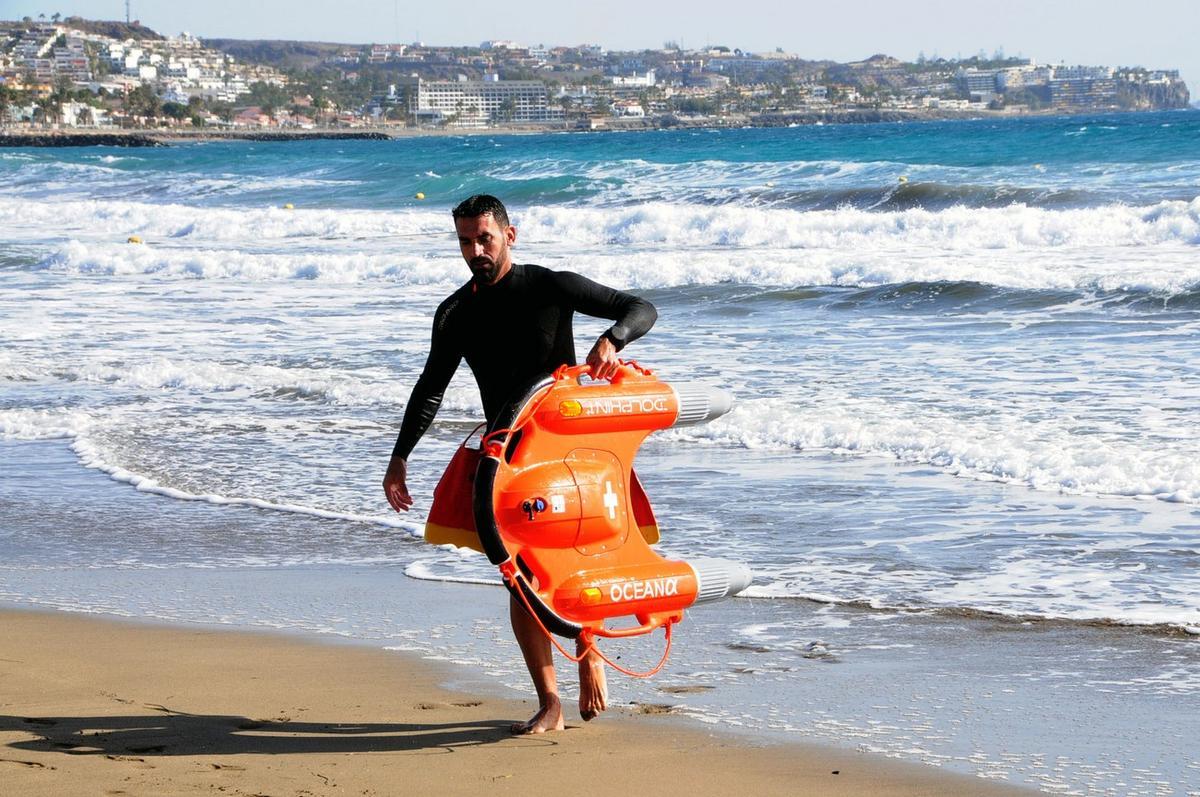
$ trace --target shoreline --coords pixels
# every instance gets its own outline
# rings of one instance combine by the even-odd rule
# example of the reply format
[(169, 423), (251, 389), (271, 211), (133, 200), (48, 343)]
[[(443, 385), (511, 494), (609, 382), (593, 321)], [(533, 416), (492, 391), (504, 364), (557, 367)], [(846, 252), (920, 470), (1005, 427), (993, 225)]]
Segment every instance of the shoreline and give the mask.
[[(1188, 753), (1195, 723), (1186, 709), (1187, 679), (1195, 670), (1195, 640), (1070, 623), (1016, 621), (753, 598), (716, 603), (688, 615), (668, 670), (650, 681), (610, 678), (610, 701), (702, 733), (717, 732), (740, 745), (813, 744), (1006, 783), (1053, 791), (1114, 788), (1118, 782), (1144, 787), (1195, 782)], [(271, 510), (180, 500), (138, 490), (82, 463), (76, 451), (59, 439), (0, 444), (0, 503), (9, 511), (7, 562), (0, 569), (0, 606), (126, 618), (185, 629), (275, 634), (384, 655), (388, 649), (419, 657), (462, 693), (516, 698), (515, 718), (531, 716), (528, 681), (507, 625), (507, 605), (501, 587), (408, 577), (408, 566), (428, 556), (427, 546), (403, 533), (348, 519), (328, 519)], [(393, 556), (366, 562), (348, 550), (349, 562), (262, 560), (263, 549), (251, 540), (279, 541), (312, 535), (365, 540), (394, 550)], [(874, 462), (840, 463), (837, 479), (827, 481), (828, 461), (774, 457), (769, 466), (782, 478), (811, 487), (814, 499), (847, 485), (880, 483)], [(559, 669), (568, 720), (576, 723), (573, 668)], [(193, 543), (162, 561), (153, 551), (167, 539)], [(206, 540), (238, 540), (213, 563)], [(650, 651), (640, 646), (616, 651), (651, 665)], [(71, 545), (43, 549), (41, 540), (60, 539), (65, 530)], [(1164, 672), (1184, 672), (1180, 689), (1161, 679)], [(1046, 511), (1062, 507), (1062, 498), (1045, 498)], [(668, 458), (657, 463), (664, 472), (681, 460)], [(0, 659), (21, 659), (8, 644)], [(970, 496), (980, 489), (973, 482), (960, 485)]]
[(822, 125), (845, 125), (1043, 118), (1069, 118), (1082, 116), (1163, 113), (1168, 111), (1125, 111), (1109, 109), (1066, 113), (1051, 110), (1016, 112), (981, 110), (968, 113), (925, 110), (859, 110), (765, 114), (755, 117), (733, 117), (720, 119), (616, 120), (594, 129), (571, 125), (513, 125), (464, 129), (395, 127), (329, 128), (306, 130), (220, 130), (187, 128), (72, 129), (0, 128), (0, 147), (57, 147), (80, 146), (159, 147), (182, 143), (220, 141), (291, 142), (321, 140), (363, 140), (386, 141), (409, 138), (623, 132), (799, 127)]
[(134, 794), (212, 791), (328, 794), (388, 792), (402, 782), (411, 791), (475, 795), (481, 789), (523, 794), (546, 780), (575, 780), (584, 769), (602, 776), (589, 780), (589, 794), (616, 795), (649, 788), (666, 795), (739, 791), (768, 794), (882, 795), (1022, 795), (1036, 792), (934, 768), (810, 743), (769, 744), (725, 733), (706, 733), (646, 706), (613, 710), (586, 726), (571, 715), (566, 732), (524, 737), (509, 736), (507, 724), (532, 713), (532, 702), (466, 694), (445, 688), (449, 673), (413, 655), (240, 629), (218, 630), (78, 614), (0, 607), (0, 769), (8, 785), (24, 795), (70, 794), (103, 789)]

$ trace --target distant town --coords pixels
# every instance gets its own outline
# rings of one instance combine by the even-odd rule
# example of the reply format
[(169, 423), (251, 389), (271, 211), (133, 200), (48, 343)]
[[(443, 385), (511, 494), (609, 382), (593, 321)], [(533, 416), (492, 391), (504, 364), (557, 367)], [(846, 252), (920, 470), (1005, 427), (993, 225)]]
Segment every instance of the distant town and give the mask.
[(527, 129), (571, 130), (734, 125), (780, 126), (805, 123), (1016, 114), (1159, 110), (1189, 107), (1190, 95), (1177, 70), (1124, 66), (1047, 64), (997, 53), (947, 59), (934, 54), (909, 63), (883, 54), (852, 63), (810, 60), (785, 51), (749, 52), (725, 46), (685, 49), (672, 41), (653, 51), (610, 51), (598, 45), (554, 46), (492, 40), (473, 47), (431, 47), (420, 43), (351, 45), (282, 41), (206, 40), (189, 35), (163, 36), (137, 22), (94, 21), (56, 15), (0, 22), (0, 125), (7, 131), (165, 129), (183, 131), (308, 131), (328, 129), (448, 130)]

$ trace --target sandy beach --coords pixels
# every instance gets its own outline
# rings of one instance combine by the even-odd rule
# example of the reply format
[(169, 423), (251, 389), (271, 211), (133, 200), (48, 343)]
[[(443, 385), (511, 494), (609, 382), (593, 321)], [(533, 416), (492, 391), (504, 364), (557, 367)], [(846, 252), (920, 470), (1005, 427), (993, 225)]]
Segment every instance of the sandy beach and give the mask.
[(282, 636), (192, 628), (175, 628), (65, 614), (10, 611), (0, 612), (0, 777), (9, 795), (129, 795), (218, 793), (238, 795), (432, 794), (525, 794), (547, 783), (585, 784), (588, 795), (662, 794), (995, 795), (1030, 793), (972, 778), (855, 753), (795, 745), (757, 746), (745, 738), (703, 733), (645, 706), (615, 711), (588, 726), (572, 718), (565, 732), (537, 737), (510, 737), (508, 723), (532, 712), (528, 703), (451, 692), (439, 686), (443, 673), (408, 656), (347, 645), (324, 645)]

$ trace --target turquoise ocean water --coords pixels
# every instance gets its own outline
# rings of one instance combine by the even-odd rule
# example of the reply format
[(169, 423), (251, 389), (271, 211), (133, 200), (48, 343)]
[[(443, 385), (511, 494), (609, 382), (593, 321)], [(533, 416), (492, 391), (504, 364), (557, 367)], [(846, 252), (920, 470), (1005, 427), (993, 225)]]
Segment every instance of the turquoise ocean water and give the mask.
[[(201, 143), (158, 149), (0, 149), (0, 436), (6, 461), (0, 486), (0, 600), (13, 604), (335, 634), (479, 665), (482, 635), (504, 646), (501, 595), (492, 572), (481, 557), (431, 548), (418, 540), (428, 495), (451, 451), (482, 411), (465, 368), (411, 463), (419, 507), (408, 517), (389, 512), (378, 486), (405, 402), (424, 359), (433, 307), (468, 276), (450, 233), (449, 207), (472, 192), (492, 192), (508, 202), (519, 230), (517, 260), (568, 269), (647, 296), (660, 308), (660, 324), (628, 353), (667, 377), (728, 387), (739, 402), (719, 423), (652, 437), (638, 462), (672, 554), (742, 558), (757, 575), (747, 597), (691, 617), (670, 670), (655, 684), (620, 687), (644, 702), (695, 685), (680, 711), (730, 728), (835, 741), (1076, 794), (1193, 793), (1200, 774), (1178, 740), (1200, 734), (1200, 339), (1200, 112), (749, 130), (417, 138), (387, 142)], [(1103, 734), (1064, 742), (1049, 718), (1022, 725), (1020, 713), (1043, 699), (1091, 704), (1096, 728), (1130, 714), (1167, 740), (1115, 753)], [(356, 583), (438, 598), (478, 590), (492, 615), (431, 619)], [(900, 679), (911, 677), (911, 696), (860, 695), (862, 681)], [(524, 680), (512, 649), (488, 671), (516, 687)], [(604, 324), (578, 319), (580, 353)], [(95, 503), (96, 523), (68, 495)], [(989, 699), (1013, 704), (963, 713)]]

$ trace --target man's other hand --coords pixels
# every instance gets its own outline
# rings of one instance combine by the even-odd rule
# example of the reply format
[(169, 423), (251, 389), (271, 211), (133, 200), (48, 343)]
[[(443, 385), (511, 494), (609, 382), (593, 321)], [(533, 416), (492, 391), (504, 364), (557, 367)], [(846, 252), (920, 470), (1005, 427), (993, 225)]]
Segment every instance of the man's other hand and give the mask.
[(616, 374), (620, 366), (620, 362), (617, 356), (616, 347), (608, 337), (602, 335), (597, 341), (587, 356), (586, 363), (591, 367), (591, 378), (596, 379), (609, 379)]
[(406, 485), (407, 467), (405, 458), (393, 457), (390, 461), (383, 483), (385, 495), (392, 508), (398, 512), (408, 510), (413, 504), (413, 500)]

